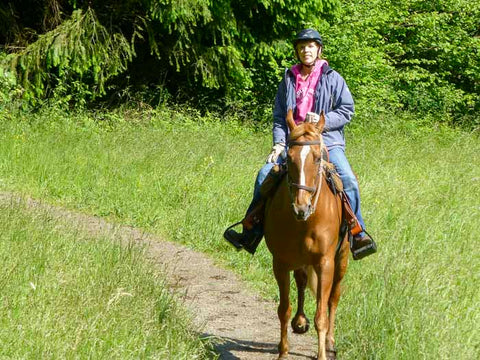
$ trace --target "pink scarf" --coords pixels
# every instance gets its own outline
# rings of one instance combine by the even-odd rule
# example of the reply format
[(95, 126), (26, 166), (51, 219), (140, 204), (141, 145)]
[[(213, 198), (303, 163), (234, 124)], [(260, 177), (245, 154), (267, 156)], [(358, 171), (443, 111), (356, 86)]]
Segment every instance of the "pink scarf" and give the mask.
[(315, 89), (322, 74), (322, 69), (324, 64), (328, 64), (326, 60), (317, 59), (312, 71), (305, 81), (301, 76), (301, 64), (294, 65), (291, 69), (296, 78), (295, 88), (296, 94), (296, 103), (297, 109), (294, 118), (296, 124), (303, 122), (307, 113), (313, 110)]

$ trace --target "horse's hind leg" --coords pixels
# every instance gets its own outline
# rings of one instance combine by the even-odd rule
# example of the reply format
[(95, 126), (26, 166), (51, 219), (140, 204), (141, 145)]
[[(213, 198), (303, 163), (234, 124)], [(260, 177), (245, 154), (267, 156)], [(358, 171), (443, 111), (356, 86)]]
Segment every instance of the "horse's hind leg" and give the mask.
[(304, 312), (305, 290), (307, 283), (307, 273), (305, 268), (301, 268), (294, 271), (294, 275), (296, 283), (298, 295), (298, 302), (297, 311), (295, 316), (292, 320), (291, 325), (294, 333), (302, 334), (307, 332), (309, 329), (309, 321)]
[(337, 256), (335, 264), (335, 272), (330, 296), (328, 304), (329, 312), (329, 325), (327, 334), (326, 339), (326, 345), (327, 359), (332, 360), (336, 359), (335, 338), (334, 340), (335, 321), (336, 311), (340, 297), (341, 291), (340, 283), (347, 270), (348, 260), (349, 251), (348, 246), (343, 246), (340, 252)]
[(290, 279), (290, 273), (280, 264), (274, 260), (273, 263), (273, 267), (274, 273), (279, 289), (280, 300), (277, 313), (280, 321), (281, 334), (280, 335), (280, 341), (278, 346), (279, 354), (279, 359), (283, 359), (287, 357), (289, 348), (288, 345), (287, 333), (288, 329), (288, 320), (290, 319), (291, 311), (291, 306), (289, 301)]

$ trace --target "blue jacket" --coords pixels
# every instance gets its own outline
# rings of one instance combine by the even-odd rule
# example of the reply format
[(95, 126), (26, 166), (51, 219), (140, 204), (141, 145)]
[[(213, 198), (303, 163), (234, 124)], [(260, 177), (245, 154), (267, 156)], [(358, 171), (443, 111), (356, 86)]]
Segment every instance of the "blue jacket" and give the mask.
[[(315, 91), (314, 110), (318, 115), (324, 109), (326, 122), (323, 134), (324, 141), (327, 148), (340, 147), (345, 148), (344, 126), (351, 121), (354, 111), (354, 104), (352, 96), (345, 81), (338, 72), (335, 71), (325, 64), (320, 78)], [(295, 114), (296, 109), (295, 86), (295, 76), (290, 69), (286, 69), (284, 77), (279, 86), (275, 100), (273, 115), (274, 119), (273, 126), (273, 143), (285, 143), (288, 135), (288, 128), (286, 122), (287, 109), (293, 109)]]

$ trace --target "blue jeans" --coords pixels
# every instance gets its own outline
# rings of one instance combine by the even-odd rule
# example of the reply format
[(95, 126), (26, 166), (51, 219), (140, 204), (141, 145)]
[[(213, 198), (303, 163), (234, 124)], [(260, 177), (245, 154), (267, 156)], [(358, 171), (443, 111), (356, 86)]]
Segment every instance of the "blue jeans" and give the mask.
[[(270, 171), (274, 166), (276, 164), (272, 163), (266, 163), (260, 170), (257, 175), (255, 182), (254, 189), (253, 198), (248, 208), (247, 213), (247, 214), (257, 205), (261, 198), (260, 191), (261, 186)], [(281, 160), (279, 157), (279, 162), (284, 160)]]
[[(350, 202), (352, 208), (363, 230), (365, 230), (365, 224), (361, 213), (360, 202), (360, 198), (359, 187), (358, 182), (346, 157), (344, 148), (336, 147), (329, 150), (329, 160), (335, 165), (336, 169), (342, 180), (345, 192)], [(358, 235), (365, 236), (364, 232)]]
[[(360, 195), (358, 182), (346, 157), (344, 149), (339, 147), (329, 149), (329, 159), (335, 166), (343, 182), (344, 190), (347, 195), (353, 210), (362, 228), (365, 229), (365, 224), (361, 213), (360, 204)], [(248, 214), (258, 203), (261, 197), (260, 194), (260, 188), (263, 182), (274, 165), (273, 163), (267, 163), (259, 170), (255, 183), (254, 192), (252, 201), (247, 211)], [(284, 161), (280, 156), (278, 162)], [(358, 235), (365, 236), (364, 232)]]

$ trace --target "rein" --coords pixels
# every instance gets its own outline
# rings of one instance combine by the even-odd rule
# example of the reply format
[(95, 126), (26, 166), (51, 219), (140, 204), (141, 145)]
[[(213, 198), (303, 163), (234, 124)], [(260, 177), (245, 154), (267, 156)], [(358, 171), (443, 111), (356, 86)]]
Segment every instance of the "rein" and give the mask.
[(306, 186), (291, 182), (289, 182), (290, 185), (302, 190), (305, 190), (311, 193), (313, 193), (317, 190), (316, 189), (315, 187), (310, 187)]
[(313, 140), (309, 141), (289, 141), (288, 143), (289, 147), (293, 146), (297, 146), (314, 145), (321, 145), (323, 144), (322, 140)]

